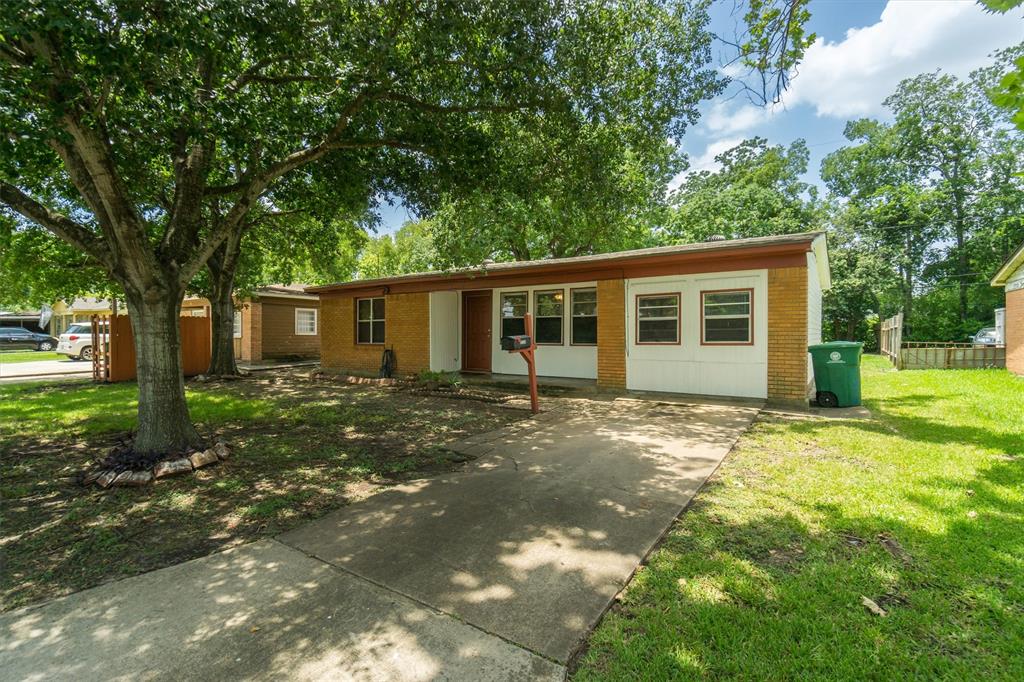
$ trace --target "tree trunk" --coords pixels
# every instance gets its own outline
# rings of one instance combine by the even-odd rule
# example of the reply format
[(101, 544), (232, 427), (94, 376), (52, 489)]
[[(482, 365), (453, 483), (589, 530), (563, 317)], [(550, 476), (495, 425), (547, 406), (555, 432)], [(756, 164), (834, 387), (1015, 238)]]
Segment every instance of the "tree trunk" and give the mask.
[(212, 354), (208, 374), (218, 376), (236, 376), (240, 374), (235, 360), (233, 327), (234, 311), (233, 295), (235, 276), (239, 261), (240, 248), (242, 233), (240, 232), (227, 240), (210, 258), (207, 263), (211, 284), (211, 312)]
[(191, 422), (185, 396), (180, 339), (180, 312), (182, 296), (180, 292), (151, 293), (148, 297), (136, 292), (126, 292), (133, 330), (138, 388), (138, 429), (134, 442), (134, 449), (141, 453), (176, 453), (201, 445), (202, 440)]
[(212, 354), (208, 374), (216, 376), (234, 376), (240, 374), (235, 360), (234, 341), (234, 303), (232, 295), (233, 287), (233, 272), (214, 278), (211, 299), (211, 314)]

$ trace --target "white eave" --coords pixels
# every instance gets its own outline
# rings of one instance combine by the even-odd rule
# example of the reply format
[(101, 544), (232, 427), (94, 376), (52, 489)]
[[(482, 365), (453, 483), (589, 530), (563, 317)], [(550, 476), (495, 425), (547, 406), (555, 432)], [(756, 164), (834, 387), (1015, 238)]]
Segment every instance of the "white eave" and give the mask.
[(991, 282), (991, 286), (1005, 286), (1011, 278), (1019, 269), (1024, 268), (1024, 243), (1020, 248), (1010, 257), (996, 273)]

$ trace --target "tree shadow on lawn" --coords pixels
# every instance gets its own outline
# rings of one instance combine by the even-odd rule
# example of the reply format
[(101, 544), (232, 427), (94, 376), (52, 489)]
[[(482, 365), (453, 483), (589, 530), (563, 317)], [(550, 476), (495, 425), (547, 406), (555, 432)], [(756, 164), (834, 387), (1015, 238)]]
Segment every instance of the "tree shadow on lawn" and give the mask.
[[(443, 446), (448, 440), (496, 427), (524, 416), (520, 411), (431, 397), (415, 397), (356, 386), (304, 391), (299, 386), (282, 395), (235, 389), (237, 382), (221, 387), (205, 386), (189, 395), (201, 434), (223, 433), (235, 450), (229, 461), (179, 477), (164, 479), (147, 488), (102, 490), (77, 486), (74, 477), (125, 434), (124, 401), (134, 397), (134, 386), (86, 387), (79, 396), (54, 391), (25, 397), (21, 415), (46, 414), (55, 407), (80, 410), (66, 427), (38, 423), (39, 436), (0, 435), (5, 471), (0, 491), (3, 496), (0, 545), (6, 560), (0, 587), (4, 609), (171, 564), (276, 533), (371, 493), (373, 489), (411, 476), (450, 471), (466, 459)], [(36, 404), (54, 398), (49, 408)]]
[[(960, 679), (1024, 679), (1024, 477), (1024, 445), (1019, 424), (1007, 423), (1005, 429), (954, 425), (891, 409), (929, 400), (925, 395), (871, 401), (876, 421), (788, 422), (785, 429), (812, 447), (783, 461), (756, 445), (734, 452), (633, 581), (621, 605), (613, 609), (595, 632), (575, 674), (578, 679), (694, 679), (707, 677), (864, 679), (906, 677)], [(833, 428), (851, 429), (853, 440), (890, 435), (949, 447), (952, 454), (970, 446), (980, 459), (963, 477), (955, 473), (920, 474), (904, 491), (878, 497), (878, 503), (856, 512), (825, 497), (815, 500), (803, 490), (760, 489), (761, 467), (806, 470), (816, 475), (889, 476), (875, 465), (892, 466), (893, 477), (904, 475), (898, 450), (864, 462), (837, 448), (821, 449), (822, 433)], [(889, 611), (885, 618), (871, 614), (860, 602), (865, 595)], [(744, 484), (755, 492), (736, 493)]]
[[(707, 677), (863, 679), (868, 678), (1022, 679), (1024, 662), (1024, 505), (1006, 500), (999, 491), (1024, 486), (1024, 468), (1018, 463), (996, 463), (969, 482), (976, 517), (943, 509), (944, 529), (928, 530), (891, 514), (845, 515), (836, 504), (820, 503), (802, 509), (801, 518), (813, 518), (812, 525), (789, 513), (768, 512), (752, 520), (736, 522), (716, 512), (717, 504), (701, 502), (694, 504), (631, 584), (622, 604), (610, 612), (595, 633), (577, 671), (576, 679), (702, 679)], [(884, 618), (870, 614), (860, 601), (866, 595), (889, 612)], [(941, 489), (964, 482), (935, 476), (925, 487)], [(701, 495), (713, 499), (725, 484), (715, 483)], [(930, 501), (908, 497), (908, 503), (930, 505)]]

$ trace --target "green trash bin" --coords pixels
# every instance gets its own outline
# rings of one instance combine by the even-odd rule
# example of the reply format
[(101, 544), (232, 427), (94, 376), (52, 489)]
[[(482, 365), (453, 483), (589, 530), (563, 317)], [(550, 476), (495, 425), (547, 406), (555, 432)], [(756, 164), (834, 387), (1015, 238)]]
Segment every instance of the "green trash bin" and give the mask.
[(811, 354), (816, 388), (816, 397), (818, 404), (824, 407), (842, 407), (857, 406), (861, 404), (860, 376), (860, 362), (863, 344), (859, 342), (841, 341), (811, 345), (807, 348)]

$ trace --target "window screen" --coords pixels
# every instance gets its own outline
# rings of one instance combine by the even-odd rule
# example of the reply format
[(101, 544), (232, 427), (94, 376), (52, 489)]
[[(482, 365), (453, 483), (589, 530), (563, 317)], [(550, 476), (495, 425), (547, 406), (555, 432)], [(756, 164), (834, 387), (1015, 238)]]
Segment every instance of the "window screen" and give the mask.
[(734, 291), (716, 291), (702, 292), (703, 318), (703, 343), (708, 344), (722, 343), (729, 344), (751, 344), (752, 290), (736, 290)]
[(383, 344), (385, 340), (385, 300), (382, 296), (377, 298), (363, 299), (357, 299), (357, 343), (370, 344)]
[(573, 289), (571, 293), (571, 343), (575, 345), (595, 345), (597, 341), (597, 294), (596, 289)]
[(637, 344), (674, 344), (679, 342), (679, 294), (657, 294), (659, 295), (637, 296)]
[(561, 345), (563, 341), (563, 327), (564, 293), (563, 289), (554, 291), (540, 291), (535, 293), (535, 339), (538, 344), (550, 344)]
[(234, 311), (233, 320), (233, 336), (236, 338), (240, 338), (242, 335), (242, 311)]

